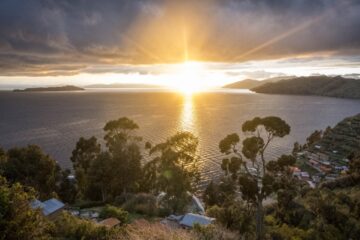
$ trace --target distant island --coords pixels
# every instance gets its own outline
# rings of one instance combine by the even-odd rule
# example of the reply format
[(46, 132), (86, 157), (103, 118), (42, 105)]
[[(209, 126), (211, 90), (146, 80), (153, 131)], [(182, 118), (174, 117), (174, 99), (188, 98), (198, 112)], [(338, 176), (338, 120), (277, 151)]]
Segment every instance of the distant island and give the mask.
[(266, 83), (253, 88), (251, 90), (257, 93), (278, 94), (303, 95), (312, 95), (333, 97), (344, 98), (351, 98), (355, 99), (360, 98), (360, 80), (344, 78), (340, 76), (333, 77), (325, 76), (313, 76), (309, 77), (297, 77), (292, 79), (279, 81), (279, 82)]
[(283, 77), (276, 77), (270, 78), (263, 80), (246, 79), (223, 86), (223, 88), (240, 89), (251, 89), (257, 87), (266, 83), (273, 82), (278, 82), (278, 81), (290, 79), (296, 77), (294, 76), (285, 76)]
[(136, 83), (132, 84), (126, 83), (114, 83), (110, 84), (94, 84), (85, 86), (85, 88), (160, 88), (162, 87), (158, 85), (146, 84), (142, 84)]
[(15, 92), (42, 92), (59, 91), (82, 91), (86, 89), (78, 87), (77, 86), (67, 85), (68, 86), (50, 87), (40, 87), (32, 88), (18, 89), (12, 90)]

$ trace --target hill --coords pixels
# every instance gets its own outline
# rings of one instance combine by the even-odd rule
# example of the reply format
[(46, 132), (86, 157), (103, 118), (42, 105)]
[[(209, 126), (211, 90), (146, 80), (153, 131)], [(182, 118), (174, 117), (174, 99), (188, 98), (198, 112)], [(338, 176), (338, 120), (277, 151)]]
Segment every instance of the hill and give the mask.
[(32, 88), (18, 89), (12, 90), (15, 92), (40, 92), (57, 91), (80, 91), (85, 90), (85, 89), (78, 87), (70, 85), (66, 85), (68, 86), (50, 87), (42, 87)]
[(245, 79), (245, 80), (240, 81), (223, 86), (223, 88), (241, 89), (250, 89), (262, 85), (260, 84), (264, 84), (261, 81), (249, 79)]
[(269, 82), (275, 82), (283, 80), (285, 80), (295, 77), (293, 76), (288, 76), (284, 77), (276, 77), (270, 78), (263, 80), (259, 80), (247, 79), (236, 82), (223, 86), (223, 88), (240, 89), (251, 89), (259, 86)]
[(349, 155), (360, 150), (360, 114), (354, 116), (346, 118), (340, 122), (333, 128), (330, 130), (325, 132), (321, 139), (308, 148), (312, 153), (321, 153), (327, 155), (329, 160), (334, 164), (339, 166), (343, 165), (347, 165), (347, 159)]
[(299, 77), (288, 80), (283, 80), (278, 82), (268, 83), (252, 88), (251, 90), (260, 93), (276, 94), (305, 95), (313, 95), (333, 97), (348, 98), (360, 98), (360, 81), (355, 79), (350, 79), (344, 78), (340, 76), (335, 77), (321, 76), (313, 76), (309, 77)]

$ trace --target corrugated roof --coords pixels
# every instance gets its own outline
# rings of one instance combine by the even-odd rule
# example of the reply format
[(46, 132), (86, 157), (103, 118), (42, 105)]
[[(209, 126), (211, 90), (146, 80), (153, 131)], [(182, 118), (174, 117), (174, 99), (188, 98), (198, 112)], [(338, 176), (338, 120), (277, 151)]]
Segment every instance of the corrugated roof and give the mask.
[(40, 208), (45, 216), (47, 216), (61, 209), (65, 206), (65, 204), (58, 200), (54, 198), (53, 198), (46, 201), (42, 202), (37, 199), (36, 199), (30, 203), (31, 208), (36, 209)]
[(43, 208), (43, 212), (45, 216), (49, 215), (64, 207), (66, 205), (60, 201), (54, 198), (48, 200), (43, 202), (44, 207)]
[(210, 224), (215, 220), (214, 218), (210, 218), (202, 215), (190, 213), (189, 213), (185, 215), (184, 216), (180, 222), (181, 225), (189, 227), (193, 227), (194, 224), (206, 225)]

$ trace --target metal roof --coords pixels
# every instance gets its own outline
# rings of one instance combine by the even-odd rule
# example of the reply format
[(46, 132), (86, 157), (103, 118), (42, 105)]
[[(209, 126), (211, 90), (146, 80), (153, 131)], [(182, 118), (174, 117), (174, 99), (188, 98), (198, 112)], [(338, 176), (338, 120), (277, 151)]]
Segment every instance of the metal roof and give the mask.
[(180, 222), (181, 225), (189, 227), (193, 227), (194, 224), (207, 225), (212, 223), (212, 222), (216, 219), (208, 217), (202, 215), (190, 213), (189, 213), (185, 215), (184, 216)]
[(31, 202), (30, 204), (31, 208), (35, 209), (40, 208), (45, 216), (47, 216), (61, 209), (65, 206), (65, 204), (58, 200), (54, 198), (53, 198), (46, 201), (42, 202), (37, 199)]

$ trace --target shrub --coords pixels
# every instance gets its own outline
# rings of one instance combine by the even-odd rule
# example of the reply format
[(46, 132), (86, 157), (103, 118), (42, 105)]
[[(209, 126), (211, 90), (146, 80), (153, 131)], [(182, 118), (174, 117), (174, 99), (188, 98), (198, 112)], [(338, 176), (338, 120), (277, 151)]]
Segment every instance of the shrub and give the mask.
[(101, 240), (114, 239), (114, 237), (119, 235), (123, 230), (118, 228), (112, 228), (110, 229), (104, 226), (98, 225), (93, 222), (86, 220), (80, 219), (71, 215), (67, 213), (63, 212), (60, 216), (56, 218), (55, 222), (55, 226), (53, 236), (57, 239), (74, 239), (91, 240), (95, 239), (97, 240)]
[(128, 211), (130, 212), (134, 212), (139, 214), (143, 214), (149, 216), (156, 216), (158, 213), (158, 209), (156, 199), (153, 195), (144, 193), (139, 193), (141, 194), (134, 195), (128, 200), (123, 204), (123, 208)]
[(127, 211), (126, 211), (121, 208), (116, 207), (111, 205), (106, 205), (101, 211), (99, 217), (102, 218), (112, 218), (110, 217), (117, 218), (121, 223), (119, 224), (123, 225), (129, 222), (129, 215)]

